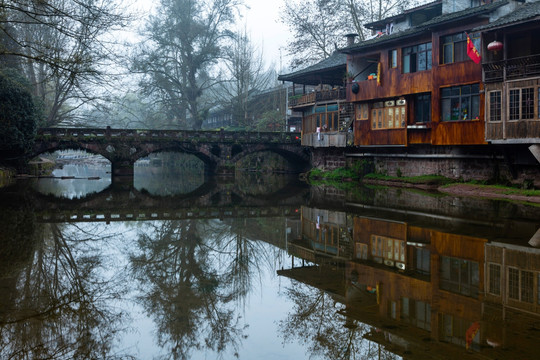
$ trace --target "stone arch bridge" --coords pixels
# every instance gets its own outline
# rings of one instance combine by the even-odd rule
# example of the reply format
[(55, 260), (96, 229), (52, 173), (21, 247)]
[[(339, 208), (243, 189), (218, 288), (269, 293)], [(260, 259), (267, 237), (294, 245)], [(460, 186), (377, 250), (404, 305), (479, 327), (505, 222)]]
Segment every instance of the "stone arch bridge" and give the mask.
[(112, 174), (113, 178), (119, 176), (133, 176), (135, 161), (152, 153), (168, 151), (191, 153), (203, 161), (207, 174), (234, 174), (235, 163), (248, 154), (265, 151), (277, 153), (287, 160), (300, 172), (305, 170), (309, 167), (310, 159), (309, 149), (301, 146), (300, 133), (284, 132), (250, 132), (204, 131), (149, 130), (96, 129), (87, 128), (43, 128), (38, 131), (34, 146), (32, 157), (48, 152), (53, 152), (57, 150), (78, 149), (101, 155), (111, 162)]

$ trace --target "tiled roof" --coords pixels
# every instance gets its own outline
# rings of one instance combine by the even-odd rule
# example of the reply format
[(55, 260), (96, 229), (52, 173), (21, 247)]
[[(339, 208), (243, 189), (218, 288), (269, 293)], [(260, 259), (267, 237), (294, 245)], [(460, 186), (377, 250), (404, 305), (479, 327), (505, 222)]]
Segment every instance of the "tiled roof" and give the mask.
[(346, 62), (347, 58), (345, 54), (336, 51), (329, 57), (313, 65), (298, 71), (288, 74), (279, 75), (277, 80), (284, 81), (293, 81), (301, 77), (314, 73), (319, 73), (322, 71), (327, 70), (329, 71), (338, 69), (343, 66), (343, 72), (339, 76), (343, 76), (346, 66)]
[(345, 53), (349, 53), (356, 52), (364, 48), (373, 46), (382, 43), (394, 41), (424, 32), (426, 32), (435, 27), (451, 22), (455, 22), (464, 19), (492, 12), (494, 10), (504, 5), (508, 4), (508, 0), (500, 0), (492, 3), (451, 13), (443, 14), (438, 16), (415, 27), (402, 31), (397, 32), (390, 35), (384, 35), (374, 39), (371, 39), (339, 50)]
[(462, 19), (464, 19), (491, 12), (496, 9), (500, 7), (508, 4), (508, 0), (499, 0), (493, 2), (489, 4), (484, 5), (466, 9), (461, 11), (444, 14), (436, 17), (420, 25), (423, 27), (431, 28), (435, 26)]
[(477, 31), (488, 30), (494, 28), (521, 22), (531, 20), (539, 16), (540, 16), (540, 0), (535, 2), (522, 4), (515, 10), (508, 15), (504, 16), (497, 20), (485, 25), (478, 27), (472, 30)]

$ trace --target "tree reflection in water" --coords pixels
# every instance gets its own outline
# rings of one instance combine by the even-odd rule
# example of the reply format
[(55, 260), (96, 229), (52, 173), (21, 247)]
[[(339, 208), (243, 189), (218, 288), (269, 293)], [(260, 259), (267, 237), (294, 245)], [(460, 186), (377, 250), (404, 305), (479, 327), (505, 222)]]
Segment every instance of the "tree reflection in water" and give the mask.
[[(279, 322), (280, 333), (285, 343), (299, 342), (306, 350), (310, 354), (310, 358), (337, 359), (349, 360), (356, 359), (379, 359), (394, 360), (400, 357), (363, 337), (373, 329), (371, 327), (348, 317), (343, 314), (345, 310), (344, 299), (339, 299), (330, 292), (294, 281), (292, 285), (284, 290), (285, 295), (293, 302), (294, 306), (287, 318)], [(325, 273), (324, 268), (320, 272)]]
[(223, 358), (225, 351), (236, 355), (248, 325), (242, 325), (242, 307), (249, 292), (260, 262), (255, 260), (269, 258), (256, 243), (249, 240), (240, 233), (231, 232), (231, 226), (216, 220), (184, 220), (153, 223), (140, 230), (138, 237), (138, 247), (140, 252), (131, 255), (133, 272), (139, 282), (142, 294), (140, 298), (146, 311), (153, 316), (158, 329), (158, 343), (173, 359), (189, 359), (192, 351), (213, 351)]
[[(102, 241), (107, 235), (96, 226), (92, 228), (72, 225), (44, 224), (19, 224), (18, 228), (35, 227), (31, 249), (23, 266), (18, 266), (8, 273), (2, 274), (2, 310), (0, 314), (0, 354), (3, 359), (66, 359), (113, 358), (119, 354), (112, 355), (111, 347), (114, 336), (120, 329), (123, 313), (117, 309), (111, 310), (107, 302), (122, 295), (123, 290), (120, 279), (106, 279), (98, 268), (102, 261), (102, 255), (96, 240)], [(3, 244), (10, 235), (4, 233), (2, 240)]]

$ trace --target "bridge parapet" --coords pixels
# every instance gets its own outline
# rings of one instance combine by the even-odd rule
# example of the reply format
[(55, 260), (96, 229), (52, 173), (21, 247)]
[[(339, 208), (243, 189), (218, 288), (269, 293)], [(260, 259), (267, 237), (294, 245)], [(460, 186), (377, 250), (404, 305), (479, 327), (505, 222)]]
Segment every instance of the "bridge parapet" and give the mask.
[(253, 132), (189, 130), (145, 130), (123, 129), (115, 129), (109, 128), (105, 129), (91, 128), (42, 128), (38, 130), (37, 140), (44, 140), (63, 139), (89, 141), (99, 138), (130, 139), (151, 140), (172, 140), (193, 142), (220, 143), (240, 143), (244, 144), (263, 143), (296, 144), (301, 144), (300, 133), (294, 132)]
[(246, 155), (258, 151), (271, 151), (284, 157), (291, 163), (302, 164), (300, 171), (308, 166), (309, 155), (301, 144), (300, 133), (292, 132), (242, 132), (220, 131), (184, 130), (145, 130), (101, 128), (43, 128), (38, 130), (34, 146), (33, 156), (48, 152), (65, 149), (82, 149), (93, 153), (102, 155), (110, 161), (113, 182), (115, 177), (126, 176), (132, 178), (134, 173), (134, 163), (139, 159), (154, 153), (164, 151), (180, 151), (195, 155), (204, 162), (206, 173), (213, 174), (234, 175), (236, 161)]

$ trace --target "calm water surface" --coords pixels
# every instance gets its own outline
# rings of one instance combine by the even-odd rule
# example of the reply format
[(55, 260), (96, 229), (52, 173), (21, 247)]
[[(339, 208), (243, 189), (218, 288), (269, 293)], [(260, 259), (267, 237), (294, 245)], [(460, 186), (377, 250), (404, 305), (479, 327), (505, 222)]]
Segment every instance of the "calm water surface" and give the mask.
[(75, 176), (81, 179), (44, 179), (22, 182), (0, 190), (0, 359), (347, 359), (538, 359), (540, 330), (540, 209), (529, 205), (450, 197), (443, 194), (393, 189), (308, 187), (287, 176), (237, 174), (235, 179), (209, 179), (198, 173), (187, 175), (143, 165), (137, 170), (134, 183), (111, 183), (106, 170), (66, 167), (56, 176)]

